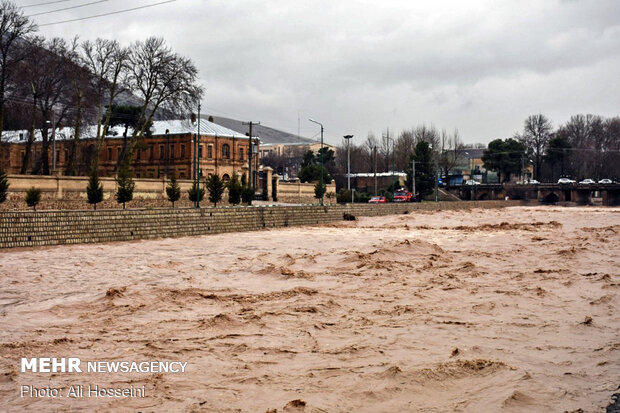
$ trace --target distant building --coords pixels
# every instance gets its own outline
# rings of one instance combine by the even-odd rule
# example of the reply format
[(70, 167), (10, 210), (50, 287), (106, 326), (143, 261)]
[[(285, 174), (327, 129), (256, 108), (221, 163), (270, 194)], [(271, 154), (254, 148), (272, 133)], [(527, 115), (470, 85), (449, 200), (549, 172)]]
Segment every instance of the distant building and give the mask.
[[(372, 194), (378, 193), (381, 190), (392, 186), (393, 181), (396, 187), (404, 187), (407, 174), (403, 172), (395, 172), (387, 171), (389, 172), (373, 173), (355, 173), (350, 174), (351, 180), (351, 187), (357, 191)], [(349, 175), (344, 174), (345, 181)], [(346, 190), (346, 185), (344, 187)]]
[[(140, 139), (132, 158), (131, 165), (135, 176), (143, 178), (157, 178), (173, 175), (181, 180), (193, 177), (195, 172), (194, 154), (196, 153), (194, 138), (198, 131), (198, 124), (187, 120), (154, 121), (150, 138), (145, 136)], [(201, 177), (216, 174), (227, 180), (235, 173), (247, 180), (249, 145), (249, 137), (204, 119), (200, 123), (200, 146), (198, 150), (199, 166), (198, 172)], [(125, 147), (133, 131), (129, 130), (127, 139), (123, 138), (124, 127), (114, 127), (106, 137), (99, 153), (99, 173), (103, 176), (113, 176), (117, 169)], [(28, 137), (28, 131), (5, 131), (2, 136), (5, 168), (9, 174), (18, 174), (21, 170)], [(64, 128), (56, 133), (56, 174), (64, 174), (74, 141), (72, 138), (73, 128)], [(87, 170), (95, 150), (94, 126), (84, 130), (84, 138), (80, 140), (78, 150), (78, 166), (83, 176)], [(42, 150), (41, 134), (38, 129), (32, 149), (32, 161), (26, 170), (31, 171), (36, 161), (40, 159)], [(259, 169), (260, 161), (260, 140), (254, 137), (253, 173)], [(48, 159), (51, 170), (53, 162), (52, 145), (50, 142)]]
[[(260, 156), (264, 164), (273, 168), (276, 174), (280, 175), (286, 179), (296, 177), (299, 170), (304, 153), (311, 149), (316, 155), (321, 147), (320, 141), (314, 140), (260, 124), (258, 125), (253, 125), (252, 134), (260, 138), (261, 142)], [(212, 117), (214, 121), (228, 128), (244, 134), (249, 133), (249, 126), (242, 121), (223, 117)], [(323, 146), (333, 150), (337, 156), (337, 147), (324, 142)]]

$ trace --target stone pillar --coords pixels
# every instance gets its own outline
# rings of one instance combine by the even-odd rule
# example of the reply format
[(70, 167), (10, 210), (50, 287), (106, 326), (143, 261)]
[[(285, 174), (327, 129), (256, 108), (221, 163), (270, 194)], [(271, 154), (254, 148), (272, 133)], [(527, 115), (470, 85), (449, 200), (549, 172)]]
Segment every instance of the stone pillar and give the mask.
[(301, 183), (299, 178), (295, 178), (294, 181), (294, 183), (297, 187), (297, 201), (298, 203), (301, 202), (302, 195), (301, 192)]
[(272, 198), (271, 196), (272, 192), (272, 182), (273, 170), (271, 167), (265, 166), (261, 169), (263, 169), (263, 177), (266, 181), (264, 186), (265, 190), (267, 193), (263, 195), (263, 199), (267, 199), (268, 200)]
[(275, 202), (277, 202), (279, 197), (279, 175), (275, 174), (277, 175), (273, 175), (272, 180), (272, 189), (275, 189), (276, 197), (276, 199), (271, 199)]
[(60, 177), (57, 175), (55, 176), (56, 180), (56, 199), (61, 200), (63, 199), (63, 188), (62, 186)]

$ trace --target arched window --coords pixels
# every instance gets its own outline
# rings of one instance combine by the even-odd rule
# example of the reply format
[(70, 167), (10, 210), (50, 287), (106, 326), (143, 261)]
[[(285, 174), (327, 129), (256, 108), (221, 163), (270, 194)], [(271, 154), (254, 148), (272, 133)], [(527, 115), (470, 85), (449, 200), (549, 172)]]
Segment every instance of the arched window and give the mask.
[(230, 180), (230, 176), (228, 174), (224, 174), (222, 177), (222, 181), (226, 183)]
[(223, 144), (222, 149), (222, 158), (225, 159), (230, 159), (230, 146), (227, 144)]

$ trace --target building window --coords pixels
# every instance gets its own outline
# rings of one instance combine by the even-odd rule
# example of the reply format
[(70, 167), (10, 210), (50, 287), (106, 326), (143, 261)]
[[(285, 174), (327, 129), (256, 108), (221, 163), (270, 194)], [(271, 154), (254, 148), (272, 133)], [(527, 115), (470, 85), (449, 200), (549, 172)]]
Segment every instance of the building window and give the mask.
[(224, 144), (222, 147), (222, 158), (225, 159), (230, 159), (230, 147), (228, 144)]
[(141, 159), (141, 149), (138, 149), (137, 152), (136, 159), (139, 160)]
[(230, 179), (230, 176), (228, 174), (224, 174), (222, 177), (222, 181), (227, 183)]
[(180, 172), (180, 179), (185, 179), (185, 172)]
[(239, 160), (242, 161), (244, 160), (244, 148), (239, 148)]
[(181, 159), (184, 159), (185, 157), (185, 145), (183, 144), (181, 144)]
[(121, 147), (117, 147), (117, 159), (120, 159), (121, 155)]
[(198, 153), (199, 158), (202, 158), (203, 156), (203, 145), (200, 145), (199, 148), (199, 155)]
[(165, 159), (164, 145), (160, 145), (159, 150), (160, 158), (161, 160)]
[(213, 150), (212, 152), (213, 146), (211, 145), (210, 144), (207, 148), (207, 156), (209, 159), (213, 157), (213, 152), (212, 154)]
[(68, 149), (65, 149), (64, 152), (64, 158), (65, 162), (67, 162), (69, 158), (68, 151)]
[(112, 148), (107, 148), (107, 158), (108, 160), (112, 160)]
[(170, 159), (174, 159), (175, 157), (174, 144), (170, 145), (170, 153), (169, 155)]

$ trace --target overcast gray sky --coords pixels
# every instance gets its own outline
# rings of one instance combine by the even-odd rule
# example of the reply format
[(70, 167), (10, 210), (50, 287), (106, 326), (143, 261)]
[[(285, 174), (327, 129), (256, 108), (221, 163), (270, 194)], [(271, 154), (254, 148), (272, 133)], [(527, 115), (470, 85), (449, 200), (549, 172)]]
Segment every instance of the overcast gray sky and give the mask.
[[(521, 128), (527, 115), (542, 112), (557, 126), (576, 113), (592, 113), (608, 116), (620, 116), (620, 0), (338, 0), (252, 0), (178, 0), (167, 4), (100, 18), (40, 27), (40, 33), (49, 36), (116, 39), (125, 44), (154, 35), (163, 37), (175, 51), (196, 61), (206, 91), (202, 112), (244, 120), (260, 121), (265, 125), (296, 133), (300, 122), (302, 136), (318, 138), (318, 126), (308, 121), (309, 116), (325, 124), (325, 141), (338, 144), (344, 134), (354, 134), (359, 144), (371, 130), (379, 136), (388, 126), (395, 133), (422, 123), (451, 131), (457, 128), (466, 143), (481, 142), (508, 137)], [(107, 0), (83, 7), (32, 17), (40, 25), (156, 3), (164, 0)], [(96, 0), (68, 0), (23, 9), (27, 15), (91, 3)], [(53, 0), (18, 0), (17, 5), (28, 6)]]

